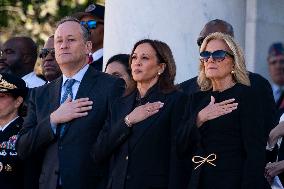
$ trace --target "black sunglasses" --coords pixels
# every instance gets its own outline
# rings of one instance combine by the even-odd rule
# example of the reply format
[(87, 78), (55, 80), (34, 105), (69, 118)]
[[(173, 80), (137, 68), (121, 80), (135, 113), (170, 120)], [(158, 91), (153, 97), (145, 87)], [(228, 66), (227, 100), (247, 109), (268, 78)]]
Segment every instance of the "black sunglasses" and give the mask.
[(46, 56), (50, 53), (53, 58), (55, 57), (55, 49), (53, 48), (43, 48), (40, 50), (39, 57), (42, 59), (46, 58)]
[(103, 22), (102, 21), (90, 20), (88, 21), (81, 21), (80, 24), (88, 28), (89, 29), (95, 29), (96, 28), (98, 24), (103, 24)]
[(220, 62), (224, 60), (227, 55), (233, 58), (235, 57), (230, 53), (226, 51), (222, 50), (217, 50), (213, 52), (205, 51), (201, 52), (200, 55), (200, 59), (203, 63), (208, 61), (211, 56), (213, 60), (217, 62)]

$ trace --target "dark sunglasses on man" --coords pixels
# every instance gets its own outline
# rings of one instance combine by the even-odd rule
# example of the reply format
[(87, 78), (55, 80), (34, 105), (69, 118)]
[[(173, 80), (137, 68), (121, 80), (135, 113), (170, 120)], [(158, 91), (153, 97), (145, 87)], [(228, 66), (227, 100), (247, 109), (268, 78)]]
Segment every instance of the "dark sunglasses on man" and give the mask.
[(203, 63), (208, 61), (211, 56), (212, 58), (215, 62), (220, 62), (224, 60), (226, 56), (229, 56), (233, 58), (235, 57), (230, 53), (226, 51), (222, 50), (217, 50), (213, 52), (205, 51), (201, 52), (200, 55), (200, 59)]
[(40, 50), (39, 57), (42, 59), (46, 58), (46, 56), (50, 53), (53, 58), (55, 57), (55, 52), (54, 48), (43, 48)]
[(81, 21), (80, 24), (88, 28), (89, 29), (95, 29), (96, 28), (98, 24), (103, 24), (103, 22), (101, 21), (91, 20), (87, 20), (89, 21)]

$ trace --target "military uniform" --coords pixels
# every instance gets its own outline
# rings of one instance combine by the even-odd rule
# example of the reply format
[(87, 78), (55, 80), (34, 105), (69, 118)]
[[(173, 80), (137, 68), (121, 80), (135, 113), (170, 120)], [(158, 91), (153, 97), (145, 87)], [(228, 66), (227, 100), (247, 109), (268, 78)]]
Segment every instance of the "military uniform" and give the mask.
[(7, 189), (18, 189), (22, 188), (23, 184), (23, 174), (22, 163), (18, 158), (17, 153), (15, 147), (17, 136), (18, 133), (23, 123), (23, 118), (19, 117), (18, 117), (7, 126), (4, 130), (0, 130), (0, 188)]
[(18, 134), (23, 124), (23, 118), (22, 118), (25, 114), (25, 106), (23, 102), (28, 93), (28, 89), (25, 83), (22, 79), (7, 73), (0, 73), (0, 119), (1, 123), (0, 132), (0, 189), (22, 189), (24, 185), (23, 163), (19, 159), (16, 150), (16, 143)]

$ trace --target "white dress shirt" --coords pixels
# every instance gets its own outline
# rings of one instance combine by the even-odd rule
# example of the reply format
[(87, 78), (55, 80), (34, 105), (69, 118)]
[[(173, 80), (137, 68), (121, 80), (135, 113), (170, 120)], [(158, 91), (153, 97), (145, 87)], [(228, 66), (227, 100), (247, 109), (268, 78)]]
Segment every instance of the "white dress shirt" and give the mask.
[(32, 72), (22, 77), (22, 79), (26, 82), (26, 86), (29, 88), (33, 88), (41, 86), (45, 84), (47, 82), (37, 76), (35, 73), (36, 72)]
[(102, 48), (98, 50), (93, 53), (92, 52), (92, 57), (93, 61), (97, 61), (99, 59), (103, 56), (103, 48)]
[(88, 63), (87, 65), (86, 65), (78, 72), (70, 78), (66, 77), (63, 73), (63, 80), (61, 90), (61, 98), (59, 99), (62, 99), (66, 86), (64, 85), (67, 80), (70, 79), (74, 79), (76, 80), (73, 86), (72, 85), (73, 100), (74, 100), (77, 94), (79, 88), (80, 82), (81, 84), (82, 79), (86, 72), (89, 67)]
[(284, 87), (282, 85), (282, 87), (275, 84), (272, 84), (273, 95), (274, 97), (275, 102), (277, 102), (279, 99), (281, 95), (282, 91), (284, 91)]

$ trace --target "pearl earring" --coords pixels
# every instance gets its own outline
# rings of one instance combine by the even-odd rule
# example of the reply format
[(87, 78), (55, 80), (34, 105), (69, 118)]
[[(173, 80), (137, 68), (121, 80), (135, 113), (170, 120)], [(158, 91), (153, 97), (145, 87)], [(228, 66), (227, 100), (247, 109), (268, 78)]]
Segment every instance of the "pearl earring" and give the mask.
[(235, 71), (233, 70), (232, 69), (231, 74), (235, 74)]

